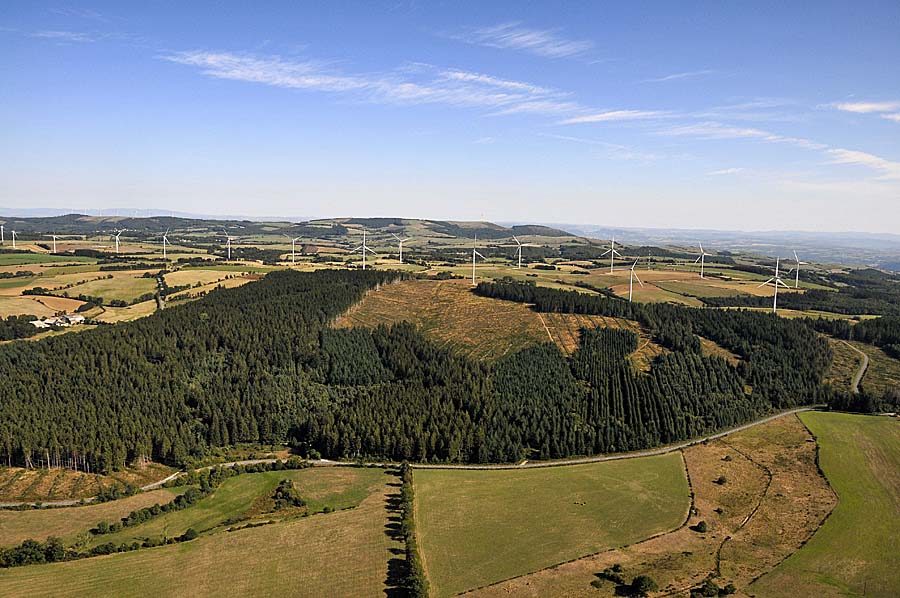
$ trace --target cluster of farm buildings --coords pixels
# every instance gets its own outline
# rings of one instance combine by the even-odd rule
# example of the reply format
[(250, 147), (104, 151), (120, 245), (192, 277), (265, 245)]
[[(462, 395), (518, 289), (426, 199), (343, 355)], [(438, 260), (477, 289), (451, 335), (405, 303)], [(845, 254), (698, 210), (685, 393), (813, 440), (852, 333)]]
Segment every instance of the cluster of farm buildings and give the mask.
[(38, 320), (31, 321), (30, 323), (37, 328), (67, 327), (84, 323), (85, 317), (81, 315), (76, 314), (72, 315), (65, 315)]

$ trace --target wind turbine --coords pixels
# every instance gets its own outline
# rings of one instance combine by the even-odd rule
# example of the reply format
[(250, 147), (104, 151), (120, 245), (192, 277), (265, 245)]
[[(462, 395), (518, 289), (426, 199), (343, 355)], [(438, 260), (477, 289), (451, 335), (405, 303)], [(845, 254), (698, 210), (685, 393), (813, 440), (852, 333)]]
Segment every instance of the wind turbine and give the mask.
[(15, 230), (11, 230), (12, 244), (12, 248), (16, 250), (16, 238), (17, 234)]
[(615, 248), (615, 243), (614, 238), (612, 238), (610, 248), (600, 256), (605, 256), (606, 254), (610, 254), (610, 273), (613, 273), (614, 269), (614, 258), (617, 254), (620, 258), (622, 256)]
[(798, 257), (796, 251), (793, 251), (796, 263), (795, 284), (795, 289), (799, 287), (799, 276), (800, 266), (809, 264), (806, 262), (801, 262)]
[(119, 253), (119, 246), (120, 242), (119, 239), (120, 235), (128, 229), (122, 229), (121, 231), (117, 231), (115, 237), (114, 235), (115, 243), (115, 251), (118, 256)]
[(694, 265), (698, 262), (701, 264), (700, 277), (702, 280), (704, 277), (704, 270), (705, 256), (712, 254), (706, 254), (702, 247), (702, 243), (698, 242), (700, 249), (700, 256), (695, 260)]
[(46, 237), (52, 237), (53, 241), (53, 249), (52, 253), (57, 253), (57, 247), (56, 243), (58, 236), (54, 234), (43, 235)]
[(5, 244), (5, 237), (4, 226), (0, 224), (0, 244)]
[(477, 246), (477, 233), (474, 238), (473, 246), (472, 261), (472, 286), (476, 286), (475, 278), (476, 260), (476, 256), (484, 260), (486, 259), (483, 255), (478, 252), (476, 248)]
[(776, 258), (775, 276), (757, 286), (760, 287), (772, 283), (774, 288), (773, 305), (773, 313), (777, 313), (777, 296), (778, 286), (780, 285), (786, 288), (790, 288), (782, 280), (779, 275), (779, 266), (780, 258)]
[(365, 270), (366, 268), (366, 252), (369, 252), (376, 256), (378, 254), (372, 250), (367, 246), (366, 241), (366, 230), (367, 229), (363, 228), (363, 237), (362, 244), (354, 250), (350, 252), (351, 254), (360, 251), (362, 256), (362, 269)]
[(167, 235), (170, 230), (171, 229), (167, 229), (165, 233), (163, 234), (162, 238), (163, 242), (164, 262), (167, 261), (167, 253), (166, 249), (168, 242), (169, 244), (168, 240)]
[(295, 256), (295, 245), (297, 241), (301, 240), (301, 237), (292, 238), (287, 235), (283, 235), (292, 241), (291, 242), (291, 249), (292, 261), (292, 265), (296, 263)]
[(636, 279), (643, 289), (643, 284), (640, 280), (635, 271), (635, 268), (638, 262), (637, 258), (634, 263), (630, 269), (629, 294), (629, 302), (633, 301), (632, 300), (633, 288), (633, 281)]
[(517, 258), (517, 264), (516, 268), (521, 270), (522, 264), (522, 247), (533, 247), (536, 245), (527, 243), (524, 244), (520, 242), (516, 236), (513, 236), (513, 238), (516, 243), (517, 251), (516, 250)]
[(231, 241), (232, 237), (229, 235), (225, 229), (223, 229), (223, 233), (226, 237), (227, 260), (230, 261), (231, 259)]
[(399, 238), (396, 234), (392, 233), (390, 234), (398, 241), (399, 245), (399, 263), (403, 265), (403, 242), (410, 240), (410, 238)]

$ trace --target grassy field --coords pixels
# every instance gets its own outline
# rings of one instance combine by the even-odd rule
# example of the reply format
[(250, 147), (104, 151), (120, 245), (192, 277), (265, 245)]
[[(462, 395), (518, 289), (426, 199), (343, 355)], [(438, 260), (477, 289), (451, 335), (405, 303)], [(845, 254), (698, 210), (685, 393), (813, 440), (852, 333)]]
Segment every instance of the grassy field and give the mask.
[(427, 335), (447, 346), (477, 359), (496, 359), (525, 345), (538, 342), (549, 342), (549, 337), (539, 315), (523, 304), (480, 297), (471, 292), (470, 283), (460, 280), (437, 281), (421, 280), (410, 280), (387, 285), (368, 293), (365, 298), (337, 321), (336, 327), (367, 326), (404, 321), (413, 322)]
[(31, 469), (0, 467), (0, 502), (63, 500), (79, 499), (94, 496), (103, 488), (116, 487), (123, 487), (127, 484), (140, 487), (164, 478), (175, 470), (163, 465), (152, 463), (143, 469), (130, 469), (106, 475), (91, 474), (64, 469)]
[(816, 436), (820, 445), (819, 464), (840, 498), (839, 504), (825, 523), (804, 547), (750, 588), (757, 596), (875, 596), (894, 597), (900, 594), (900, 422), (890, 418), (830, 413), (804, 413), (800, 417)]
[(414, 477), (416, 492), (416, 511), (420, 543), (434, 595), (446, 596), (534, 571), (560, 562), (636, 541), (677, 527), (685, 520), (690, 501), (683, 463), (679, 452), (668, 455), (621, 461), (541, 469), (493, 471), (452, 470), (415, 470)]
[(29, 538), (41, 541), (50, 536), (57, 536), (71, 544), (75, 536), (91, 528), (101, 521), (117, 521), (134, 510), (171, 501), (178, 492), (173, 489), (160, 489), (109, 502), (84, 506), (20, 511), (0, 510), (0, 547), (10, 546)]
[(177, 536), (192, 528), (199, 533), (210, 531), (229, 521), (235, 521), (260, 515), (267, 519), (272, 517), (269, 496), (282, 479), (291, 479), (307, 501), (309, 513), (317, 513), (328, 507), (333, 510), (340, 510), (358, 505), (386, 475), (379, 469), (346, 468), (340, 467), (258, 473), (242, 475), (227, 479), (213, 494), (187, 509), (173, 512), (155, 518), (144, 524), (124, 529), (118, 533), (95, 537), (93, 544), (130, 542), (147, 538)]
[[(837, 501), (815, 464), (815, 444), (808, 430), (795, 416), (787, 416), (715, 441), (692, 446), (683, 451), (694, 496), (694, 511), (687, 526), (626, 547), (611, 550), (484, 588), (471, 594), (480, 597), (523, 596), (535, 598), (553, 596), (611, 598), (622, 594), (613, 582), (603, 581), (598, 589), (590, 584), (598, 580), (596, 574), (615, 564), (621, 564), (626, 581), (640, 574), (651, 575), (666, 596), (686, 596), (720, 565), (719, 586), (734, 582), (741, 596), (751, 580), (770, 570), (781, 560), (798, 549), (815, 531)], [(693, 529), (700, 520), (708, 523), (707, 533), (701, 533)], [(726, 476), (726, 483), (716, 483), (720, 476)]]
[[(386, 500), (397, 493), (396, 478), (380, 470), (373, 470), (381, 476), (367, 491), (357, 508), (252, 528), (203, 536), (191, 542), (65, 563), (24, 567), (0, 571), (0, 595), (57, 596), (104, 596), (117, 597), (159, 595), (257, 596), (283, 595), (315, 597), (339, 596), (382, 597), (391, 590), (387, 584), (389, 568), (395, 570), (403, 545), (392, 537)], [(328, 470), (318, 468), (310, 472), (316, 476)]]
[(86, 257), (55, 255), (43, 253), (0, 253), (0, 266), (27, 264), (64, 263), (93, 262), (97, 260)]

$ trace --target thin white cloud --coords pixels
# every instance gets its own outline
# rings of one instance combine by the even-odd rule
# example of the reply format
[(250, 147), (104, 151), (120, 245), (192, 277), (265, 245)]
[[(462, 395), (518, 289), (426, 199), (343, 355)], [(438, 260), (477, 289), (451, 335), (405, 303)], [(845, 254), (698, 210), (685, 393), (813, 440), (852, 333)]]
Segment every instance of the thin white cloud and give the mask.
[(670, 136), (686, 136), (712, 140), (725, 139), (749, 139), (777, 143), (783, 143), (793, 145), (807, 149), (820, 150), (828, 149), (826, 145), (801, 138), (786, 136), (754, 128), (744, 127), (738, 127), (711, 121), (684, 125), (679, 125), (658, 131), (659, 134)]
[(646, 161), (659, 160), (661, 156), (651, 153), (641, 151), (632, 147), (599, 140), (566, 135), (560, 135), (548, 133), (539, 133), (538, 135), (542, 137), (581, 144), (601, 147), (605, 149), (605, 157), (612, 159)]
[(716, 70), (705, 69), (701, 70), (682, 72), (666, 75), (661, 77), (644, 79), (643, 82), (648, 83), (656, 83), (676, 81), (688, 79), (691, 79), (718, 74)]
[(409, 65), (388, 74), (349, 74), (337, 71), (326, 63), (306, 60), (289, 60), (276, 56), (263, 57), (225, 52), (189, 51), (165, 55), (160, 58), (176, 63), (199, 68), (204, 75), (215, 78), (257, 83), (275, 87), (350, 94), (358, 100), (402, 105), (435, 104), (490, 109), (495, 114), (547, 114), (557, 115), (582, 110), (581, 105), (560, 99), (567, 94), (528, 83), (454, 69), (439, 69), (430, 65), (420, 63)]
[(831, 105), (841, 111), (866, 114), (870, 113), (891, 112), (896, 110), (900, 110), (900, 102), (894, 101), (887, 101), (883, 102), (859, 102), (837, 103)]
[(78, 43), (89, 43), (97, 41), (96, 37), (90, 34), (77, 32), (50, 30), (46, 30), (44, 31), (38, 31), (30, 34), (31, 37), (49, 39), (58, 41)]
[(734, 167), (713, 171), (706, 174), (709, 176), (718, 176), (731, 175), (738, 174), (745, 171), (745, 169), (741, 167)]
[(495, 138), (490, 136), (485, 136), (487, 137), (482, 137), (477, 139), (472, 143), (476, 144), (483, 145), (493, 144), (496, 140)]
[(900, 113), (893, 113), (889, 114), (880, 114), (881, 118), (889, 120), (900, 123)]
[(826, 153), (832, 157), (830, 164), (855, 165), (863, 166), (882, 173), (880, 178), (890, 180), (900, 180), (900, 162), (891, 161), (869, 153), (856, 150), (852, 150), (840, 148), (828, 149)]
[(560, 93), (549, 89), (523, 82), (504, 79), (483, 74), (470, 72), (454, 69), (442, 71), (441, 75), (452, 80), (489, 85), (507, 89), (539, 95), (555, 95)]
[(471, 44), (489, 47), (522, 51), (535, 55), (548, 58), (563, 58), (581, 55), (593, 48), (593, 43), (586, 40), (571, 40), (561, 37), (556, 30), (547, 30), (531, 29), (523, 26), (518, 22), (510, 22), (488, 27), (471, 30), (451, 37)]
[(604, 122), (624, 121), (654, 119), (669, 116), (672, 114), (664, 111), (653, 111), (624, 109), (622, 110), (613, 110), (579, 116), (561, 121), (560, 124), (574, 124)]

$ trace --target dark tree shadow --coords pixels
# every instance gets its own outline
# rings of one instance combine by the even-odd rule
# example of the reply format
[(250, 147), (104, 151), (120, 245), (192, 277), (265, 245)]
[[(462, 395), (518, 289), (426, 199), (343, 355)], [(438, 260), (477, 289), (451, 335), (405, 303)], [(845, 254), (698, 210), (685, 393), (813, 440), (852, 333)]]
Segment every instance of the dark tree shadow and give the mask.
[[(408, 575), (408, 568), (405, 556), (405, 550), (400, 547), (392, 547), (388, 550), (395, 557), (388, 559), (384, 594), (390, 598), (404, 598), (408, 596), (408, 589), (403, 585)], [(399, 490), (403, 485), (398, 482), (389, 482), (387, 485), (394, 490), (385, 498), (385, 508), (388, 514), (384, 532), (391, 540), (402, 544), (404, 541), (401, 523), (401, 513), (400, 509), (401, 497)]]

